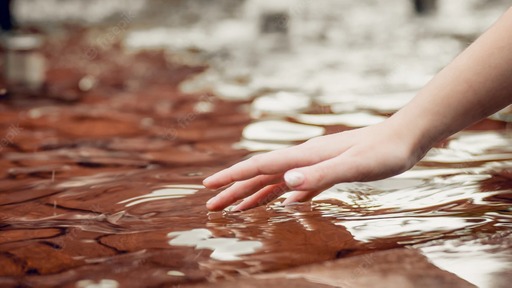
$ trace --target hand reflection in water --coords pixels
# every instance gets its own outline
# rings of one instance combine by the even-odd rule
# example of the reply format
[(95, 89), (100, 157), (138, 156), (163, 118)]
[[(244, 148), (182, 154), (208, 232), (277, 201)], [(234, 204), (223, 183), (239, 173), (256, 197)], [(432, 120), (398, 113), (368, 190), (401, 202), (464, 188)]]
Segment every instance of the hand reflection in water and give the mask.
[(512, 73), (512, 38), (510, 34), (512, 27), (512, 7), (486, 32), (462, 53), (449, 65), (435, 76), (406, 106), (382, 123), (364, 128), (316, 138), (300, 145), (255, 156), (220, 172), (204, 180), (204, 186), (213, 189), (217, 189), (234, 182), (234, 184), (209, 201), (206, 206), (211, 210), (221, 210), (241, 199), (246, 199), (234, 209), (244, 210), (268, 203), (287, 191), (296, 190), (283, 204), (309, 200), (335, 183), (376, 180), (392, 176), (411, 168), (433, 145), (460, 130), (512, 103), (512, 82), (509, 77)]

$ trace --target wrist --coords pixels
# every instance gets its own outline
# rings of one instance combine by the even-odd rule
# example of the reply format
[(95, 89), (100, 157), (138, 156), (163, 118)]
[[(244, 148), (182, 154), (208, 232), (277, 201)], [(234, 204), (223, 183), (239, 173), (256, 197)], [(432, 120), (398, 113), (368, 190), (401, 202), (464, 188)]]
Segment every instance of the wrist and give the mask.
[(380, 128), (389, 133), (388, 138), (397, 141), (408, 156), (409, 159), (415, 163), (419, 161), (440, 139), (437, 139), (441, 136), (432, 132), (436, 129), (429, 129), (428, 123), (423, 119), (405, 117), (404, 113), (398, 112), (380, 124)]

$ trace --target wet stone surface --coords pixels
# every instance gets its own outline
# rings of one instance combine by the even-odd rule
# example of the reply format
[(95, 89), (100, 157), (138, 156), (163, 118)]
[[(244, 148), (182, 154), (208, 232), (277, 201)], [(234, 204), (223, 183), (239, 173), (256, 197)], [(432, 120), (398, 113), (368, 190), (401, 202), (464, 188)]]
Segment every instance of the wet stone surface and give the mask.
[[(0, 136), (2, 140), (0, 166), (0, 286), (124, 287), (190, 285), (209, 287), (218, 281), (229, 287), (254, 286), (336, 287), (343, 284), (364, 287), (380, 282), (383, 286), (420, 287), (469, 287), (473, 286), (504, 287), (511, 281), (512, 249), (510, 229), (512, 225), (512, 138), (503, 122), (487, 120), (439, 144), (412, 170), (396, 177), (376, 182), (340, 184), (319, 195), (313, 202), (282, 207), (279, 199), (267, 206), (240, 213), (208, 213), (204, 204), (215, 192), (200, 186), (204, 177), (255, 152), (287, 146), (318, 135), (364, 126), (386, 118), (393, 109), (364, 108), (364, 99), (359, 101), (356, 115), (348, 117), (335, 109), (336, 103), (318, 99), (290, 113), (268, 109), (276, 101), (283, 106), (294, 97), (271, 97), (252, 104), (249, 100), (227, 101), (210, 94), (184, 94), (177, 88), (180, 82), (204, 69), (168, 63), (163, 52), (153, 51), (124, 53), (120, 47), (107, 51), (98, 51), (97, 58), (84, 60), (81, 53), (86, 45), (77, 33), (68, 41), (50, 42), (47, 55), (50, 65), (47, 90), (33, 96), (14, 92), (0, 101)], [(95, 78), (95, 87), (86, 91), (79, 90), (78, 83), (84, 77)], [(71, 67), (58, 61), (57, 51), (63, 51), (76, 64)], [(464, 265), (480, 267), (484, 262), (486, 269), (463, 269)], [(250, 112), (260, 109), (259, 117), (251, 117)]]

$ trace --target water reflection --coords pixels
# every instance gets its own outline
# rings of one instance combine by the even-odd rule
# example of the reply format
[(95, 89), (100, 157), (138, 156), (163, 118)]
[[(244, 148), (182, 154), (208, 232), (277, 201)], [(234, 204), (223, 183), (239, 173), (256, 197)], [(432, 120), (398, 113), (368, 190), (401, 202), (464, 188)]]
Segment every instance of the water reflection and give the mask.
[(330, 125), (344, 125), (350, 127), (362, 127), (377, 124), (388, 118), (386, 117), (363, 112), (359, 112), (357, 113), (329, 114), (300, 114), (291, 118), (301, 123), (315, 125), (329, 126)]
[(347, 228), (349, 232), (353, 235), (355, 239), (365, 242), (370, 242), (373, 240), (384, 238), (402, 238), (404, 239), (397, 242), (403, 244), (411, 244), (424, 241), (426, 239), (435, 239), (440, 236), (446, 235), (449, 232), (479, 226), (486, 223), (485, 219), (475, 218), (461, 218), (439, 217), (408, 217), (398, 214), (393, 217), (392, 215), (388, 218), (343, 221), (336, 223)]
[(103, 279), (97, 282), (96, 282), (92, 280), (82, 280), (78, 282), (77, 281), (76, 287), (79, 288), (115, 288), (119, 287), (119, 283), (117, 281), (110, 279)]
[(204, 186), (200, 185), (166, 185), (159, 189), (152, 192), (146, 195), (138, 196), (128, 199), (119, 202), (119, 204), (124, 204), (128, 207), (151, 201), (161, 200), (186, 197), (187, 195), (191, 195), (204, 188)]
[(432, 149), (427, 155), (424, 160), (425, 161), (450, 164), (461, 163), (467, 163), (467, 165), (471, 165), (471, 163), (478, 163), (496, 161), (504, 161), (512, 159), (510, 153), (512, 151), (509, 144), (510, 136), (507, 132), (493, 132), (470, 132), (462, 133), (457, 137), (450, 140), (445, 148), (441, 149), (437, 148)]
[(234, 148), (240, 149), (244, 149), (250, 151), (267, 151), (279, 149), (289, 147), (293, 145), (294, 144), (287, 144), (271, 142), (246, 140), (244, 139), (234, 145)]
[(371, 95), (342, 94), (344, 95), (324, 95), (317, 98), (318, 102), (329, 106), (334, 113), (342, 113), (366, 110), (378, 112), (383, 114), (394, 113), (404, 106), (414, 97), (415, 93), (413, 92), (400, 92), (396, 93)]
[(284, 121), (274, 120), (268, 120), (253, 123), (248, 125), (243, 132), (243, 136), (245, 139), (259, 141), (288, 142), (303, 141), (318, 136), (323, 135), (325, 130), (323, 127), (320, 127), (308, 125), (297, 124)]
[(263, 246), (259, 241), (242, 241), (235, 238), (226, 238), (218, 237), (214, 238), (212, 233), (206, 229), (194, 229), (189, 231), (175, 232), (170, 232), (167, 236), (173, 239), (169, 241), (169, 245), (178, 246), (191, 246), (197, 249), (210, 249), (214, 251), (210, 255), (211, 258), (222, 261), (228, 261), (241, 260), (240, 256), (253, 253)]
[[(445, 269), (474, 284), (480, 287), (505, 287), (509, 284), (500, 275), (508, 272), (512, 261), (512, 255), (510, 247), (511, 237), (510, 232), (503, 232), (494, 236), (486, 235), (480, 235), (480, 237), (471, 236), (463, 237), (459, 239), (442, 241), (436, 241), (428, 245), (420, 245), (416, 246), (438, 267)], [(507, 244), (501, 243), (495, 239), (501, 239)]]
[(269, 95), (260, 96), (254, 100), (251, 106), (251, 112), (254, 117), (257, 117), (262, 114), (266, 113), (273, 114), (288, 115), (292, 115), (308, 109), (311, 105), (312, 101), (311, 97), (298, 93), (280, 92), (275, 94)]

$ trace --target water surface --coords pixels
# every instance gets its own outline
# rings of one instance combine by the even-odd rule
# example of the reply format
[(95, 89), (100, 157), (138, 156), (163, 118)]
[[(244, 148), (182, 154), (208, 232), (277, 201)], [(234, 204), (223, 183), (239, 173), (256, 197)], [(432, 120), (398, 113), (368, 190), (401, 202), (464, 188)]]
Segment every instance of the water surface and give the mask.
[[(488, 120), (439, 144), (412, 170), (390, 179), (367, 183), (340, 184), (321, 194), (311, 203), (281, 206), (281, 198), (267, 206), (240, 213), (223, 212), (208, 213), (204, 204), (215, 192), (204, 188), (200, 182), (207, 176), (254, 153), (289, 146), (315, 136), (360, 127), (381, 121), (396, 109), (395, 105), (381, 106), (362, 96), (348, 106), (329, 97), (306, 99), (300, 94), (263, 95), (255, 101), (228, 101), (211, 94), (185, 94), (178, 89), (178, 83), (203, 69), (169, 64), (161, 52), (142, 52), (128, 55), (113, 51), (99, 55), (101, 61), (84, 62), (78, 70), (55, 64), (49, 71), (49, 90), (34, 96), (14, 93), (0, 103), (0, 135), (6, 140), (0, 161), (0, 285), (89, 287), (96, 284), (125, 287), (168, 285), (227, 279), (406, 246), (418, 248), (435, 264), (475, 284), (489, 286), (510, 274), (512, 259), (510, 233), (512, 222), (512, 138), (504, 123)], [(84, 77), (94, 77), (98, 82), (92, 90), (82, 91), (74, 85)], [(79, 59), (82, 43), (69, 42), (68, 49)], [(392, 95), (398, 104), (411, 97), (406, 91)], [(141, 69), (152, 70), (152, 74), (140, 74)], [(465, 269), (483, 264), (485, 269)], [(56, 56), (48, 52), (49, 60)]]

